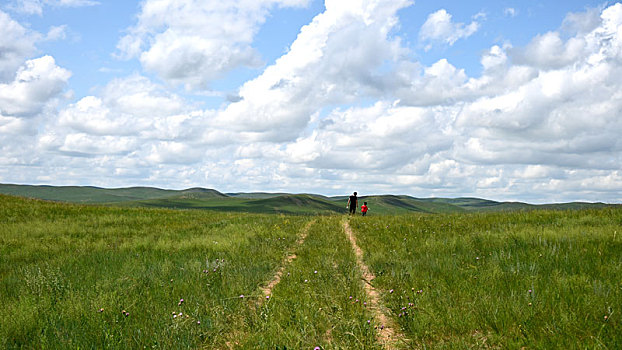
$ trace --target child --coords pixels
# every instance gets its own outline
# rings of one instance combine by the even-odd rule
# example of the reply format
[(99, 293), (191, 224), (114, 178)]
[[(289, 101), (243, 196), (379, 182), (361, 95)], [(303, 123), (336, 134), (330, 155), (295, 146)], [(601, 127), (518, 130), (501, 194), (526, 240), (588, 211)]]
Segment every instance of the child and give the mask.
[(364, 202), (364, 203), (361, 207), (362, 216), (366, 216), (367, 210), (368, 212), (367, 202)]

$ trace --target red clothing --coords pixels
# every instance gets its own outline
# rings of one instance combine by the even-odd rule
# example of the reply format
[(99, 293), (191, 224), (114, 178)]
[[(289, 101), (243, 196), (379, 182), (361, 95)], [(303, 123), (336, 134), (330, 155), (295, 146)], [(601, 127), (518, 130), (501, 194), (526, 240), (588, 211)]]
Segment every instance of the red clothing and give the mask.
[(366, 205), (362, 205), (361, 207), (361, 211), (364, 213), (366, 213), (368, 211), (368, 207)]

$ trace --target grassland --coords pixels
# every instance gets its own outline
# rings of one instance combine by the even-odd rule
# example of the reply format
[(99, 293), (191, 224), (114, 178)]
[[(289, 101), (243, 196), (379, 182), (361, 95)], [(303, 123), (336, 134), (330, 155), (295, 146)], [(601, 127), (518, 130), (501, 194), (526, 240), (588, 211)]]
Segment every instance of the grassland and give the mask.
[(138, 348), (149, 347), (174, 348), (199, 347), (204, 344), (222, 344), (223, 334), (231, 331), (231, 319), (242, 313), (246, 306), (239, 296), (257, 294), (259, 285), (270, 278), (288, 247), (292, 245), (306, 218), (259, 215), (241, 215), (205, 212), (111, 208), (44, 203), (3, 196), (0, 201), (0, 219), (2, 226), (0, 237), (0, 297), (5, 315), (0, 321), (0, 348)]
[(544, 211), (459, 215), (375, 217), (352, 220), (352, 226), (358, 234), (361, 248), (366, 252), (365, 260), (377, 277), (373, 284), (384, 293), (384, 300), (410, 341), (409, 346), (420, 348), (589, 348), (622, 349), (622, 236), (622, 211), (613, 209), (575, 211)]
[[(202, 209), (227, 212), (306, 215), (321, 214), (344, 214), (348, 196), (329, 197), (313, 194), (265, 193), (260, 192), (248, 193), (232, 193), (224, 194), (213, 189), (193, 188), (182, 190), (168, 190), (146, 187), (137, 187), (110, 189), (86, 186), (41, 186), (0, 184), (0, 194), (4, 194), (32, 198), (71, 203), (154, 208), (189, 209)], [(499, 202), (475, 198), (418, 198), (402, 195), (371, 195), (360, 197), (360, 202), (367, 201), (370, 208), (369, 215), (421, 213), (450, 213), (506, 211), (546, 209), (581, 209), (610, 207), (615, 205), (599, 203), (565, 203), (538, 205), (516, 202)]]
[(537, 211), (502, 213), (408, 214), (348, 218), (342, 215), (283, 215), (197, 210), (89, 206), (31, 200), (0, 195), (0, 301), (5, 315), (0, 319), (0, 348), (160, 348), (383, 349), (378, 337), (377, 310), (370, 309), (361, 271), (342, 226), (347, 219), (364, 254), (363, 261), (377, 277), (370, 282), (402, 337), (395, 347), (448, 349), (481, 348), (622, 348), (622, 210), (615, 208), (568, 211)]

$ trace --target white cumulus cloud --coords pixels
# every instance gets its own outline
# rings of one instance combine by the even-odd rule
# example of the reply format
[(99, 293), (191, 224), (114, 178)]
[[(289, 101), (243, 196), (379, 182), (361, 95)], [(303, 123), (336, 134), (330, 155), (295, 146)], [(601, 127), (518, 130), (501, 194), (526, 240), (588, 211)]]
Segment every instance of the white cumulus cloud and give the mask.
[(475, 20), (468, 24), (453, 22), (452, 17), (444, 8), (429, 15), (426, 21), (422, 26), (420, 30), (419, 36), (422, 41), (441, 42), (451, 46), (458, 40), (469, 37), (479, 29), (480, 23)]
[(23, 64), (25, 59), (31, 55), (36, 51), (35, 42), (40, 38), (39, 34), (32, 32), (14, 20), (6, 13), (0, 10), (0, 82), (6, 82), (14, 77), (16, 70)]
[(52, 99), (56, 97), (62, 92), (66, 85), (71, 73), (65, 69), (57, 66), (54, 59), (50, 56), (45, 56), (40, 58), (27, 61), (17, 72), (14, 81), (7, 84), (0, 84), (0, 114), (8, 116), (25, 117), (31, 117), (41, 113), (43, 109)]
[(305, 6), (309, 1), (275, 0), (241, 0), (220, 2), (192, 0), (147, 0), (142, 3), (137, 24), (129, 29), (129, 33), (118, 42), (119, 57), (138, 58), (146, 70), (157, 73), (162, 78), (174, 84), (184, 84), (190, 88), (206, 88), (211, 81), (221, 77), (228, 72), (239, 67), (259, 67), (262, 63), (261, 56), (252, 46), (253, 38), (269, 14), (270, 9), (276, 6)]
[(217, 123), (240, 132), (251, 132), (250, 139), (281, 141), (294, 139), (309, 124), (312, 115), (326, 105), (353, 102), (369, 96), (379, 97), (385, 93), (384, 85), (386, 76), (378, 72), (383, 63), (397, 61), (404, 52), (398, 38), (390, 38), (389, 33), (397, 24), (396, 10), (411, 5), (410, 1), (394, 1), (386, 3), (376, 1), (362, 0), (346, 4), (339, 1), (326, 1), (326, 12), (315, 17), (311, 23), (303, 27), (287, 53), (270, 66), (258, 77), (244, 84), (239, 91), (240, 101), (231, 104), (218, 115)]
[[(273, 6), (295, 6), (293, 1), (232, 2), (220, 4), (194, 1), (144, 1), (136, 24), (119, 44), (119, 51), (139, 59), (146, 70), (156, 72), (165, 82), (138, 73), (112, 81), (60, 109), (50, 108), (63, 92), (70, 72), (58, 67), (50, 56), (27, 61), (33, 47), (18, 48), (12, 41), (0, 41), (20, 58), (0, 86), (0, 165), (0, 180), (36, 178), (50, 183), (68, 181), (103, 186), (144, 184), (167, 187), (204, 186), (226, 191), (273, 191), (334, 193), (405, 193), (429, 196), (475, 196), (503, 200), (550, 201), (585, 200), (618, 202), (622, 191), (622, 140), (622, 3), (567, 16), (559, 29), (535, 35), (527, 45), (517, 47), (508, 41), (481, 52), (481, 74), (472, 77), (456, 62), (443, 57), (430, 64), (419, 63), (400, 37), (399, 10), (413, 5), (413, 1), (363, 0), (350, 1), (326, 0), (326, 9), (301, 29), (286, 53), (256, 77), (241, 85), (236, 96), (220, 107), (207, 109), (172, 91), (170, 83), (200, 86), (240, 65), (251, 64), (259, 57), (253, 46), (253, 38)], [(471, 24), (456, 23), (443, 9), (429, 16), (420, 33), (422, 41), (450, 45), (472, 34), (486, 23), (475, 17)], [(221, 16), (223, 21), (205, 24), (228, 40), (223, 51), (205, 49), (220, 39), (200, 28), (198, 22)], [(29, 38), (29, 32), (6, 17), (3, 22), (15, 38)], [(232, 23), (233, 9), (244, 8), (238, 28), (211, 28)], [(223, 66), (203, 67), (190, 64), (197, 57), (201, 60), (223, 59)], [(181, 57), (166, 52), (166, 43), (177, 43)], [(29, 155), (18, 147), (26, 135)], [(163, 66), (172, 60), (181, 65)]]

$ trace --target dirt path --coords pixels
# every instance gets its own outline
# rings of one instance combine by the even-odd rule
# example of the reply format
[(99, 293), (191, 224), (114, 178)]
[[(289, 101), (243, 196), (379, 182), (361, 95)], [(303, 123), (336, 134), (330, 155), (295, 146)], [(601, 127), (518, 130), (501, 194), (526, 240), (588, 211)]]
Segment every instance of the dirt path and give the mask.
[(404, 336), (400, 334), (397, 327), (388, 315), (388, 310), (381, 304), (380, 295), (376, 289), (371, 285), (371, 281), (376, 277), (363, 261), (363, 252), (357, 244), (354, 234), (349, 225), (347, 220), (344, 220), (343, 227), (346, 234), (352, 246), (356, 256), (357, 264), (361, 271), (364, 282), (364, 288), (368, 298), (371, 312), (379, 325), (378, 329), (377, 338), (380, 344), (386, 349), (400, 349), (399, 344), (403, 344)]
[[(280, 281), (285, 270), (289, 265), (297, 256), (295, 252), (304, 242), (308, 234), (309, 229), (316, 220), (310, 220), (301, 231), (292, 249), (294, 252), (287, 256), (281, 263), (279, 269), (268, 284), (264, 287), (259, 287), (262, 295), (253, 301), (252, 297), (249, 301), (249, 307), (254, 309), (262, 305), (267, 300), (266, 297), (271, 295), (272, 291)], [(226, 349), (231, 350), (240, 346), (239, 340), (245, 338), (245, 331), (241, 325), (240, 328), (235, 332), (231, 334), (225, 335), (225, 347), (217, 348), (218, 349)]]
[[(297, 256), (295, 251), (284, 259), (280, 265), (280, 268), (274, 276), (272, 280), (264, 287), (260, 288), (264, 298), (260, 298), (262, 303), (265, 299), (265, 297), (271, 295), (273, 289), (280, 281), (284, 271), (287, 267)], [(308, 232), (311, 226), (316, 220), (311, 220), (303, 229), (300, 234), (294, 246), (294, 251), (303, 244), (308, 234)]]

